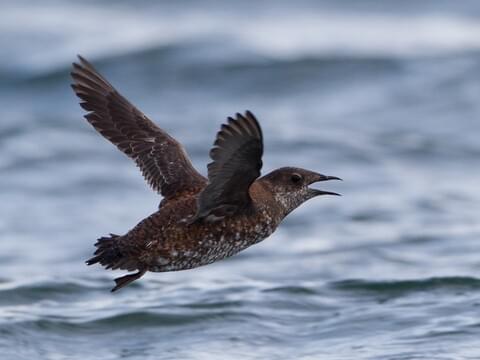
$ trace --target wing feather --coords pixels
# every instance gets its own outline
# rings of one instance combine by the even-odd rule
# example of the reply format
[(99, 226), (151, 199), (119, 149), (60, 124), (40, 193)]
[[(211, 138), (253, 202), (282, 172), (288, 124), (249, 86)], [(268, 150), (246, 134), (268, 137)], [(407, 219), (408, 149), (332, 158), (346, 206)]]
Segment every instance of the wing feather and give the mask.
[(71, 75), (74, 80), (72, 87), (76, 94), (81, 100), (80, 106), (89, 113), (84, 116), (90, 124), (103, 136), (136, 162), (146, 180), (153, 189), (169, 199), (186, 192), (197, 192), (204, 188), (207, 180), (195, 170), (182, 145), (156, 125), (126, 99), (101, 75), (94, 68), (87, 60), (79, 56), (79, 63), (73, 63), (73, 70)]
[(237, 113), (235, 118), (229, 117), (227, 124), (223, 124), (217, 135), (213, 147), (210, 152), (210, 156), (213, 161), (208, 166), (208, 185), (200, 194), (198, 200), (198, 209), (193, 221), (213, 215), (214, 219), (233, 214), (246, 208), (251, 202), (249, 187), (260, 175), (262, 165), (263, 145), (263, 136), (259, 123), (253, 114), (248, 111), (244, 115)]

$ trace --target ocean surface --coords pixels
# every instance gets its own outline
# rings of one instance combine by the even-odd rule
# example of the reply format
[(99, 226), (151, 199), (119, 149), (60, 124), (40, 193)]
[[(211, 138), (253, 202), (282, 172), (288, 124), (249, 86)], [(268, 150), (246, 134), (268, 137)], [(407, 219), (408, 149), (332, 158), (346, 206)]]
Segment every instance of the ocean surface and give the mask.
[[(0, 15), (0, 356), (1, 360), (59, 359), (322, 359), (435, 360), (480, 359), (480, 1), (272, 1), (65, 1), (2, 0)], [(259, 117), (265, 136), (264, 173), (280, 166), (295, 165), (344, 178), (343, 182), (325, 183), (321, 188), (342, 193), (342, 197), (324, 197), (309, 201), (291, 214), (271, 237), (234, 257), (208, 266), (183, 272), (150, 274), (115, 294), (110, 293), (113, 278), (123, 274), (85, 265), (97, 238), (111, 232), (123, 234), (156, 209), (161, 198), (149, 189), (132, 162), (93, 130), (86, 121), (70, 86), (69, 69), (77, 53), (92, 61), (120, 92), (185, 145), (197, 168), (205, 175), (208, 153), (217, 130), (226, 117), (249, 108)]]

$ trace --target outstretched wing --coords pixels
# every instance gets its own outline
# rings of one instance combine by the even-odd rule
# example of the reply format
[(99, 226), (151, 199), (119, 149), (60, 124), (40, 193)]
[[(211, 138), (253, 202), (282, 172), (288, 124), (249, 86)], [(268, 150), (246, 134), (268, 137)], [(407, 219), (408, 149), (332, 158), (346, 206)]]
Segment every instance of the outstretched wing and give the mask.
[(90, 124), (102, 135), (128, 156), (134, 160), (140, 169), (145, 179), (154, 190), (161, 193), (167, 200), (183, 193), (200, 191), (206, 185), (206, 179), (195, 170), (182, 145), (157, 126), (119, 93), (115, 89), (104, 77), (99, 74), (89, 62), (79, 56), (79, 63), (73, 63), (73, 70), (71, 74), (74, 80), (72, 86), (77, 96), (83, 101), (79, 104), (90, 113), (84, 116)]
[(244, 115), (236, 114), (236, 119), (228, 118), (228, 123), (222, 125), (217, 135), (214, 146), (210, 152), (210, 156), (213, 161), (208, 166), (208, 185), (199, 195), (197, 213), (193, 221), (204, 218), (215, 219), (233, 214), (247, 207), (251, 202), (249, 187), (259, 175), (262, 166), (263, 144), (263, 137), (259, 123), (251, 112), (247, 111)]

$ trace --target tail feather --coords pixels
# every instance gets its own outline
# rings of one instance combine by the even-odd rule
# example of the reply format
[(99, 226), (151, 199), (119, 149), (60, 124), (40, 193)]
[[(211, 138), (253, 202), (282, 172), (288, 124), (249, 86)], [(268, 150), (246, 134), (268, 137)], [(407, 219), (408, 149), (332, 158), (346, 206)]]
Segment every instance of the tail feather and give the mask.
[(98, 239), (95, 245), (98, 249), (94, 252), (94, 256), (87, 260), (85, 264), (90, 265), (98, 263), (105, 267), (107, 269), (122, 269), (130, 271), (140, 269), (137, 273), (126, 275), (115, 279), (116, 286), (112, 290), (112, 292), (121, 288), (136, 280), (145, 274), (146, 270), (140, 265), (135, 257), (129, 256), (123, 251), (122, 253), (122, 244), (119, 240), (123, 237), (111, 233), (110, 236)]
[(123, 258), (123, 257), (118, 245), (118, 240), (120, 236), (111, 233), (109, 237), (103, 237), (97, 240), (95, 245), (98, 249), (94, 252), (94, 256), (86, 261), (86, 265), (92, 265), (96, 263), (99, 263), (107, 268), (113, 268), (114, 264)]

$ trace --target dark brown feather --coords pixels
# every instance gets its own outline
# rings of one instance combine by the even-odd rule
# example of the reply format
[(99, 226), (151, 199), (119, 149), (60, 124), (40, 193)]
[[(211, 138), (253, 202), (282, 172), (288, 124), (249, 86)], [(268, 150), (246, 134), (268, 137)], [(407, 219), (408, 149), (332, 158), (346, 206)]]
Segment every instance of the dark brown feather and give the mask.
[(261, 128), (253, 114), (248, 111), (243, 115), (236, 113), (236, 119), (228, 118), (228, 123), (222, 125), (210, 153), (213, 162), (208, 165), (208, 176), (209, 182), (207, 186), (200, 194), (198, 201), (198, 210), (194, 220), (208, 217), (210, 215), (220, 218), (226, 215), (231, 215), (247, 207), (251, 201), (248, 189), (255, 179), (259, 177), (262, 165), (263, 145), (263, 138)]
[(146, 180), (153, 189), (159, 192), (166, 198), (173, 198), (187, 192), (198, 192), (206, 185), (206, 179), (195, 170), (181, 144), (156, 125), (114, 89), (112, 85), (95, 70), (92, 65), (79, 55), (80, 64), (74, 63), (71, 75), (74, 80), (73, 89), (82, 102), (79, 104), (89, 113), (84, 116), (90, 124), (103, 136), (136, 162)]

